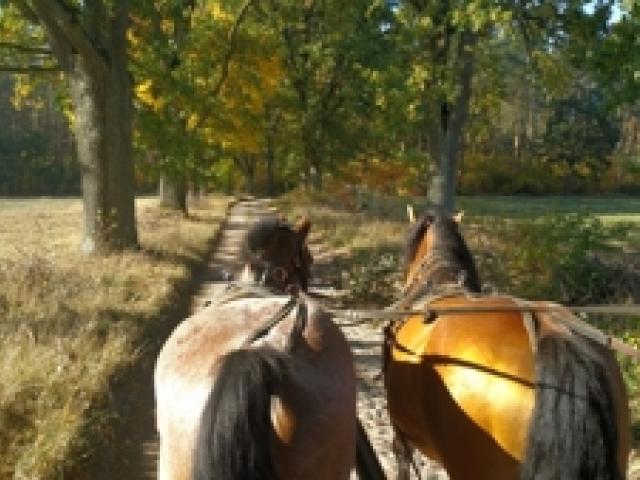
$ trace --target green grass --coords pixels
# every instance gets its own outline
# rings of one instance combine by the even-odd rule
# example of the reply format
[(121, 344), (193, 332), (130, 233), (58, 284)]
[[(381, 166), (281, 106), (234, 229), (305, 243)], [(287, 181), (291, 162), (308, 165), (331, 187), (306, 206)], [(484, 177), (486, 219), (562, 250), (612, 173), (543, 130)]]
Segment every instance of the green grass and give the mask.
[(537, 215), (554, 214), (590, 214), (605, 218), (622, 219), (627, 221), (640, 222), (640, 199), (629, 197), (538, 197), (504, 196), (467, 197), (463, 196), (458, 198), (459, 208), (472, 215), (485, 216), (495, 216), (513, 218), (529, 217)]
[[(628, 196), (609, 197), (599, 196), (459, 196), (456, 200), (456, 209), (464, 211), (466, 215), (482, 217), (494, 217), (515, 219), (520, 218), (529, 218), (542, 215), (561, 214), (594, 215), (605, 221), (622, 221), (636, 223), (640, 222), (640, 198)], [(339, 210), (343, 208), (351, 209), (353, 205), (363, 206), (362, 210), (374, 216), (380, 216), (399, 220), (406, 219), (406, 204), (412, 204), (417, 214), (428, 208), (426, 197), (405, 197), (389, 196), (372, 193), (361, 193), (354, 198), (354, 194), (345, 190), (335, 195), (327, 196), (313, 194), (299, 195), (295, 193), (289, 196), (303, 203), (315, 200)]]
[[(604, 228), (609, 228), (613, 233), (609, 241), (617, 244), (619, 248), (634, 256), (640, 255), (640, 199), (631, 197), (534, 197), (512, 196), (489, 196), (485, 197), (458, 197), (458, 209), (464, 211), (466, 215), (478, 221), (490, 222), (495, 219), (502, 220), (532, 220), (542, 216), (575, 215), (579, 217), (585, 217), (594, 218), (602, 222)], [(616, 228), (620, 229), (620, 233), (615, 233)]]

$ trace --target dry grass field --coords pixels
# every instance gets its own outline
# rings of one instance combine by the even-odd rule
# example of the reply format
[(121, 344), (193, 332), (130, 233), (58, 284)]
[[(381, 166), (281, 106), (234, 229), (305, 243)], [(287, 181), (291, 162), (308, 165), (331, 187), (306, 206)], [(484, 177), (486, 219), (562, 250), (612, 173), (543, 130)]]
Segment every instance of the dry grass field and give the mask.
[(175, 300), (176, 286), (187, 281), (191, 266), (201, 260), (225, 213), (230, 200), (226, 197), (212, 197), (192, 206), (189, 219), (156, 207), (156, 199), (139, 199), (136, 206), (141, 249), (123, 254), (93, 258), (79, 253), (81, 230), (81, 202), (76, 199), (0, 200), (0, 385), (0, 479), (34, 479), (59, 477), (66, 461), (87, 448), (87, 432), (96, 433), (110, 422), (109, 413), (91, 408), (109, 387), (113, 374), (134, 361), (144, 342), (141, 333), (153, 322), (161, 322), (160, 313)]

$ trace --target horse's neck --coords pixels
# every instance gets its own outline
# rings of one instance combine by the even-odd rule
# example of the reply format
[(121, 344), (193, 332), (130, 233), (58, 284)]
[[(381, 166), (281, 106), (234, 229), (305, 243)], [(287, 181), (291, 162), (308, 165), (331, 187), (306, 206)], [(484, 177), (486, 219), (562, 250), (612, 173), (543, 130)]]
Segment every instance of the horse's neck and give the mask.
[(414, 279), (413, 284), (408, 286), (407, 291), (408, 300), (412, 303), (419, 299), (434, 297), (438, 297), (452, 293), (468, 294), (470, 291), (467, 285), (468, 276), (472, 274), (467, 270), (455, 256), (446, 252), (434, 252), (424, 259), (418, 272)]
[(462, 279), (463, 281), (472, 273), (467, 271), (467, 268), (454, 253), (444, 250), (435, 250), (424, 259), (421, 269), (423, 276), (422, 280), (427, 282), (436, 287), (442, 284), (459, 283)]

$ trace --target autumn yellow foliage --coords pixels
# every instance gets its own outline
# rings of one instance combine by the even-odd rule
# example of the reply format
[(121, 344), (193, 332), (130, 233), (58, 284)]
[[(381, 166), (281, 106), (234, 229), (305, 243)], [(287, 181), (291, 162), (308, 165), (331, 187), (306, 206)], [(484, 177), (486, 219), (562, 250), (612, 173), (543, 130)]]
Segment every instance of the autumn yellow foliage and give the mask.
[(385, 194), (394, 195), (405, 195), (416, 191), (419, 174), (414, 167), (408, 165), (400, 160), (373, 158), (371, 159), (361, 160), (349, 162), (341, 171), (340, 177), (344, 182), (362, 187)]

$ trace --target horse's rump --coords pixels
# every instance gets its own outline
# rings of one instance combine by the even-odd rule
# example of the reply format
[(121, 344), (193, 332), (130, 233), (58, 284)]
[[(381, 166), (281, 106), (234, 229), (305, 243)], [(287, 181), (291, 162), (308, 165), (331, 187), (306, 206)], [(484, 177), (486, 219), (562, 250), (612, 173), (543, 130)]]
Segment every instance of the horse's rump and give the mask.
[[(456, 313), (437, 314), (427, 322), (420, 316), (410, 317), (395, 333), (387, 361), (388, 369), (385, 376), (389, 409), (395, 425), (410, 442), (425, 454), (444, 463), (449, 453), (438, 441), (442, 438), (464, 438), (482, 445), (464, 449), (466, 458), (521, 458), (526, 444), (526, 431), (512, 428), (513, 423), (500, 421), (507, 415), (515, 422), (528, 417), (533, 401), (534, 367), (529, 338), (520, 313), (514, 310), (506, 312)], [(509, 297), (478, 297), (452, 296), (431, 302), (428, 307), (453, 308), (483, 308), (516, 306)], [(413, 307), (418, 309), (426, 306), (419, 304)]]
[(200, 417), (209, 396), (219, 365), (220, 358), (226, 353), (240, 346), (248, 331), (254, 328), (279, 309), (286, 300), (272, 297), (263, 299), (239, 300), (222, 305), (212, 305), (180, 323), (165, 343), (157, 359), (154, 375), (157, 427), (160, 439), (159, 480), (191, 480), (193, 462), (191, 457), (200, 423)]
[[(181, 324), (164, 346), (156, 366), (156, 388), (161, 451), (161, 462), (174, 462), (174, 452), (180, 452), (181, 473), (172, 471), (173, 464), (161, 471), (167, 480), (191, 480), (194, 463), (191, 456), (199, 430), (202, 448), (198, 460), (198, 474), (214, 472), (209, 478), (273, 478), (274, 471), (282, 478), (301, 478), (297, 471), (318, 471), (321, 476), (308, 478), (346, 478), (355, 458), (355, 376), (350, 348), (340, 330), (320, 307), (310, 304), (308, 320), (301, 329), (295, 329), (295, 314), (290, 314), (248, 347), (238, 349), (251, 332), (268, 322), (288, 299), (282, 297), (260, 299), (235, 300), (223, 306), (212, 306)], [(300, 337), (292, 343), (291, 334)]]
[(232, 351), (221, 358), (214, 386), (203, 411), (194, 454), (194, 480), (253, 478), (257, 480), (275, 480), (277, 476), (271, 449), (273, 430), (271, 422), (271, 396), (280, 393), (283, 383), (290, 381), (291, 370), (287, 355), (272, 348), (263, 347)]
[[(617, 480), (626, 462), (624, 451), (629, 432), (618, 432), (615, 425), (627, 425), (624, 388), (614, 355), (605, 347), (570, 331), (552, 315), (534, 313), (536, 306), (544, 308), (545, 304), (530, 303), (534, 324), (534, 332), (527, 325), (525, 302), (510, 297), (452, 296), (431, 302), (427, 307), (464, 308), (466, 312), (434, 314), (428, 322), (418, 316), (409, 318), (395, 333), (386, 361), (390, 370), (386, 376), (390, 412), (397, 428), (423, 453), (446, 464), (451, 475), (463, 468), (449, 463), (460, 463), (445, 445), (447, 438), (465, 438), (469, 444), (467, 459), (495, 458), (509, 470), (517, 471), (517, 462), (522, 462), (521, 479), (584, 478)], [(557, 307), (560, 315), (572, 315), (568, 310)], [(465, 478), (466, 473), (453, 478)]]

